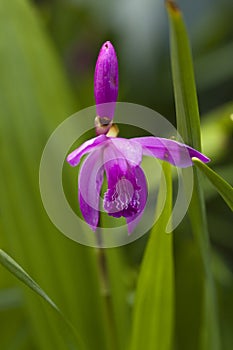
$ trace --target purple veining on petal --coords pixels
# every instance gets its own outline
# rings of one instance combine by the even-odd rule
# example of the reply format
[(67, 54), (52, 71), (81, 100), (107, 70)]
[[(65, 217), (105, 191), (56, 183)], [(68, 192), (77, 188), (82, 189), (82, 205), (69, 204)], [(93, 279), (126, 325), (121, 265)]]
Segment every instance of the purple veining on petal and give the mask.
[[(116, 165), (119, 167), (122, 173), (126, 173), (128, 168), (128, 166), (127, 159), (118, 151), (118, 147), (117, 149), (112, 142), (112, 139), (109, 138), (108, 142), (106, 144), (105, 149), (104, 147), (103, 158), (104, 162), (105, 170), (111, 166)], [(108, 178), (108, 182), (111, 183), (112, 180), (114, 183), (114, 176), (112, 176)]]
[(128, 234), (130, 235), (139, 223), (141, 219), (144, 212), (145, 207), (146, 207), (148, 191), (147, 190), (147, 184), (145, 175), (142, 169), (139, 166), (135, 168), (135, 176), (136, 182), (140, 189), (138, 191), (139, 200), (139, 205), (138, 210), (136, 214), (125, 218), (128, 226)]
[(104, 169), (102, 165), (102, 150), (100, 149), (92, 153), (87, 156), (83, 163), (79, 174), (78, 187), (78, 193), (80, 208), (82, 214), (84, 219), (93, 230), (95, 231), (98, 224), (99, 217), (100, 192), (103, 182), (103, 177)]
[(118, 218), (122, 216), (127, 218), (128, 217), (135, 216), (138, 212), (140, 208), (140, 193), (141, 187), (137, 184), (135, 172), (136, 167), (130, 165), (124, 157), (118, 150), (116, 147), (115, 150), (110, 142), (109, 145), (105, 147), (104, 152), (104, 165), (106, 173), (108, 185), (108, 189), (104, 196), (104, 208), (107, 213), (111, 216)]
[(71, 153), (67, 156), (67, 162), (72, 166), (77, 166), (82, 156), (96, 149), (97, 149), (97, 147), (102, 145), (104, 142), (108, 140), (108, 138), (104, 135), (100, 135), (83, 143), (81, 146), (76, 149)]
[(143, 154), (146, 155), (155, 157), (168, 162), (178, 167), (185, 168), (193, 165), (191, 157), (196, 157), (205, 163), (209, 162), (210, 160), (208, 157), (189, 146), (173, 140), (163, 138), (155, 137), (143, 137), (139, 138), (135, 138), (131, 140), (139, 143), (143, 148)]
[(115, 182), (113, 186), (109, 186), (104, 196), (104, 208), (107, 213), (111, 216), (118, 218), (122, 216), (125, 217), (130, 217), (138, 212), (140, 205), (140, 201), (139, 192), (140, 188), (135, 181), (134, 170), (133, 168), (128, 170), (126, 173), (122, 173), (120, 169), (117, 165), (113, 165), (113, 166), (109, 168), (107, 172), (109, 177), (113, 177), (113, 174), (118, 176), (114, 176)]
[(113, 46), (109, 40), (103, 44), (98, 57), (95, 69), (94, 82), (94, 92), (96, 104), (97, 115), (102, 118), (107, 117), (111, 120), (114, 118), (115, 104), (117, 100), (118, 92), (118, 63), (116, 53)]

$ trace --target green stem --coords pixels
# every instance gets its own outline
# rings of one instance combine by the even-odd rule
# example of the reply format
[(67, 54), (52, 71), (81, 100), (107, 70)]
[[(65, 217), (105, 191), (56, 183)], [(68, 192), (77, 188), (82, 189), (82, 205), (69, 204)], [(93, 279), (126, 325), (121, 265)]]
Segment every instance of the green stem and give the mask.
[(102, 246), (103, 241), (102, 240), (101, 228), (97, 228), (96, 236), (98, 247), (96, 250), (97, 256), (97, 262), (99, 271), (99, 275), (101, 290), (104, 300), (104, 305), (106, 314), (108, 333), (107, 339), (109, 346), (110, 350), (117, 350), (117, 339), (114, 314), (113, 308), (110, 288), (109, 275), (107, 265), (107, 261), (104, 249)]

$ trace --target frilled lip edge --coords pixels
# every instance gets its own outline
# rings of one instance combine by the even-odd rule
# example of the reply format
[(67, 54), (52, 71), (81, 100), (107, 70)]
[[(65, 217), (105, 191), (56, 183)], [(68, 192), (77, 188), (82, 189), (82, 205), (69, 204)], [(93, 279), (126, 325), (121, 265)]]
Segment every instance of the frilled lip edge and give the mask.
[[(105, 193), (104, 204), (105, 211), (111, 216), (119, 217), (123, 215), (126, 219), (129, 235), (139, 223), (145, 207), (147, 199), (147, 185), (145, 176), (142, 170), (139, 166), (142, 156), (141, 151), (136, 154), (135, 149), (132, 152), (131, 162), (128, 162), (127, 157), (129, 152), (129, 148), (132, 147), (128, 140), (124, 140), (119, 147), (115, 145), (119, 142), (112, 142), (109, 138), (109, 143), (102, 143), (104, 148), (96, 146), (85, 159), (80, 170), (78, 184), (78, 193), (80, 208), (84, 219), (94, 232), (99, 223), (100, 201), (100, 193), (103, 182), (103, 175), (105, 170), (107, 176), (108, 188), (107, 192)], [(99, 144), (93, 141), (87, 144), (86, 151), (90, 151), (90, 144)], [(80, 154), (75, 153), (76, 161)], [(83, 148), (79, 152), (85, 152)], [(111, 193), (111, 197), (107, 196)]]
[[(113, 139), (111, 143), (104, 148), (104, 168), (106, 173), (108, 188), (104, 196), (104, 209), (110, 216), (117, 217), (125, 216), (128, 227), (128, 233), (130, 234), (138, 224), (143, 214), (147, 200), (147, 185), (146, 178), (143, 171), (140, 166), (142, 158), (142, 152), (140, 147), (137, 151), (136, 145), (129, 144), (129, 140), (125, 140), (119, 145), (118, 139)], [(130, 162), (127, 156), (129, 152), (131, 153)]]
[[(111, 168), (107, 164), (112, 162), (120, 168), (122, 174), (134, 173), (135, 181), (138, 187), (137, 194), (140, 199), (140, 204), (135, 214), (130, 216), (125, 215), (129, 234), (135, 229), (141, 219), (146, 205), (147, 197), (147, 187), (146, 178), (144, 173), (140, 166), (142, 155), (151, 156), (168, 162), (178, 167), (185, 168), (193, 165), (191, 157), (195, 157), (206, 163), (210, 161), (208, 157), (189, 146), (173, 140), (156, 137), (145, 137), (129, 139), (117, 138), (110, 138), (105, 135), (101, 135), (85, 142), (78, 148), (68, 155), (67, 160), (71, 166), (77, 166), (83, 155), (88, 154), (87, 158), (84, 161), (80, 170), (78, 185), (78, 194), (81, 212), (85, 220), (91, 228), (95, 231), (99, 221), (100, 193), (103, 182), (104, 169), (108, 179), (108, 189), (112, 187), (116, 186), (117, 182), (111, 184)], [(107, 214), (114, 216), (112, 213)]]

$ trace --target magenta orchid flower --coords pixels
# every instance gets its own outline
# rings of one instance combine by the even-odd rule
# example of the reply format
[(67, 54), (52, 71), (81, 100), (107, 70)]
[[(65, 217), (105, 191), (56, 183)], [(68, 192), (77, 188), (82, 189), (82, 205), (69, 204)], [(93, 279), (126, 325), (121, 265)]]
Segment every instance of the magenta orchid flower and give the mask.
[[(97, 113), (100, 125), (96, 128), (98, 136), (85, 142), (78, 148), (68, 155), (67, 160), (71, 166), (77, 166), (84, 155), (88, 154), (82, 165), (79, 175), (78, 186), (79, 203), (82, 214), (85, 220), (91, 228), (95, 231), (98, 225), (99, 219), (100, 193), (103, 182), (105, 171), (106, 175), (108, 188), (104, 195), (103, 204), (104, 210), (111, 216), (118, 218), (122, 216), (126, 218), (129, 233), (131, 233), (140, 221), (146, 205), (147, 199), (147, 184), (145, 175), (141, 167), (140, 167), (143, 155), (150, 156), (166, 161), (177, 167), (183, 168), (192, 166), (192, 157), (198, 158), (203, 162), (209, 162), (209, 158), (189, 146), (170, 139), (155, 137), (146, 137), (127, 139), (107, 136), (109, 125), (112, 121), (118, 93), (118, 70), (116, 53), (111, 43), (107, 41), (102, 47), (97, 61), (95, 75), (95, 94)], [(107, 125), (105, 132), (100, 127)], [(101, 123), (103, 117), (104, 119), (103, 125)]]

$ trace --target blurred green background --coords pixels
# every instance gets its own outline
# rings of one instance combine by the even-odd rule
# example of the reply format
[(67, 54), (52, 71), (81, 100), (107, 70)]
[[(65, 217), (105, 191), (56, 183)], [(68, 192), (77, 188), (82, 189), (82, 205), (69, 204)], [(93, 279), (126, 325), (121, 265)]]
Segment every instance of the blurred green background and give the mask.
[[(90, 349), (112, 349), (112, 325), (104, 305), (110, 289), (113, 302), (113, 316), (117, 342), (116, 349), (125, 349), (130, 328), (131, 314), (138, 272), (148, 235), (127, 246), (111, 250), (106, 253), (109, 264), (110, 284), (107, 289), (102, 284), (97, 265), (98, 256), (94, 249), (81, 246), (69, 240), (56, 230), (46, 215), (40, 198), (38, 174), (40, 158), (46, 141), (51, 133), (59, 123), (74, 112), (94, 104), (93, 79), (96, 58), (103, 42), (109, 40), (115, 45), (119, 62), (119, 101), (131, 102), (144, 105), (157, 111), (175, 124), (175, 113), (170, 64), (168, 22), (163, 1), (153, 0), (106, 1), (82, 0), (0, 0), (0, 153), (1, 159), (0, 196), (0, 246), (11, 254), (42, 286), (81, 332)], [(233, 7), (232, 0), (199, 0), (194, 2), (178, 1), (185, 18), (192, 48), (202, 126), (203, 150), (212, 160), (211, 167), (229, 182), (233, 183), (232, 140), (233, 123), (229, 116), (233, 114), (233, 44), (232, 25)], [(27, 349), (67, 349), (56, 325), (55, 315), (38, 298), (20, 284), (0, 267), (0, 350)], [(233, 346), (232, 326), (233, 322), (233, 252), (232, 213), (208, 182), (204, 180), (209, 229), (213, 251), (213, 271), (217, 287), (221, 333), (223, 341), (223, 349), (231, 350)], [(194, 266), (195, 256), (188, 219), (186, 217), (174, 234), (174, 242), (177, 316), (174, 349), (197, 349), (195, 341), (199, 323), (196, 306), (189, 297), (197, 293), (199, 265)], [(71, 183), (75, 185), (76, 179), (71, 178)], [(76, 191), (76, 187), (71, 186), (70, 191)], [(133, 137), (129, 129), (128, 137)], [(184, 332), (185, 323), (188, 331)]]

